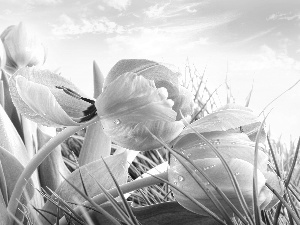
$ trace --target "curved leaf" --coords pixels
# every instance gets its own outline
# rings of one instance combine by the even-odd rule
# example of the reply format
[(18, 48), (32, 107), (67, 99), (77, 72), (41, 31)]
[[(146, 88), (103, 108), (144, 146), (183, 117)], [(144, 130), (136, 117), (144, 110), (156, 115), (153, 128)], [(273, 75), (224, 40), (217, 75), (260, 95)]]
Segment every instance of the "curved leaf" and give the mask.
[(0, 147), (1, 147), (5, 149), (13, 155), (20, 162), (22, 166), (26, 166), (29, 160), (27, 151), (18, 133), (13, 125), (11, 121), (5, 112), (2, 106), (0, 104), (0, 134), (1, 132), (0, 141)]
[[(83, 185), (81, 181), (80, 174), (81, 173), (83, 180), (84, 185), (86, 190), (89, 197), (93, 197), (103, 192), (97, 188), (97, 184), (94, 178), (107, 190), (112, 188), (115, 186), (113, 180), (108, 173), (104, 163), (102, 159), (101, 159), (80, 167), (80, 173), (78, 168), (66, 179), (70, 182), (84, 192)], [(117, 180), (119, 184), (124, 184), (127, 180), (127, 174), (128, 170), (126, 162), (127, 156), (125, 151), (117, 155), (105, 157), (105, 162), (109, 167), (114, 176)], [(73, 198), (76, 197), (80, 201), (85, 201), (85, 199), (70, 186), (65, 180), (55, 192), (58, 195), (65, 201), (73, 202)], [(47, 201), (43, 209), (56, 214), (57, 212), (57, 206), (53, 205), (50, 201)], [(55, 224), (56, 218), (48, 214), (44, 215), (53, 223)], [(47, 223), (44, 218), (40, 217), (42, 222)], [(64, 214), (60, 213), (60, 218)], [(70, 205), (72, 208), (76, 205)]]
[[(55, 191), (64, 180), (62, 176), (66, 177), (70, 175), (70, 172), (66, 166), (63, 160), (61, 150), (61, 146), (59, 145), (52, 151), (40, 165), (38, 168), (41, 187), (49, 194), (51, 195), (49, 189)], [(56, 135), (56, 129), (51, 127), (47, 127), (39, 126), (37, 130), (38, 150), (49, 141), (52, 137)]]
[[(24, 167), (20, 162), (18, 159), (5, 149), (1, 147), (0, 148), (0, 159), (5, 179), (6, 186), (7, 190), (8, 198), (9, 199), (17, 181), (24, 169)], [(32, 181), (31, 178), (26, 186), (26, 189), (30, 198), (34, 195), (34, 188), (32, 185)]]
[[(136, 217), (139, 222), (144, 225), (184, 225), (213, 225), (218, 224), (213, 218), (196, 214), (191, 212), (187, 210), (181, 206), (176, 202), (167, 202), (163, 203), (141, 207), (131, 207), (133, 213)], [(96, 224), (103, 224), (110, 225), (111, 223), (105, 219), (102, 215), (94, 211), (89, 211), (89, 215), (91, 216), (92, 221)], [(101, 205), (105, 210), (115, 217), (120, 219), (118, 215), (110, 203), (105, 204)]]
[[(203, 133), (203, 136), (211, 142), (215, 146), (225, 159), (225, 160), (229, 160), (233, 158), (236, 158), (244, 160), (254, 165), (254, 151), (255, 143), (251, 141), (246, 134), (240, 133), (230, 133), (222, 131), (215, 132)], [(216, 155), (209, 146), (204, 143), (195, 133), (190, 133), (178, 139), (174, 145), (174, 149), (175, 149), (186, 155), (194, 159), (214, 158)], [(264, 152), (261, 145), (258, 152), (258, 168), (262, 171), (267, 171), (268, 156)]]
[(252, 111), (245, 107), (241, 107), (235, 108), (230, 107), (228, 108), (226, 107), (218, 111), (212, 113), (192, 123), (190, 127), (185, 128), (181, 135), (181, 136), (190, 133), (194, 133), (192, 127), (196, 130), (201, 133), (216, 131), (226, 131), (231, 129), (235, 129), (239, 127), (252, 124), (257, 124), (258, 128), (260, 123), (257, 117)]
[[(179, 163), (171, 163), (169, 173), (169, 182), (176, 184), (179, 189), (189, 194), (218, 215), (221, 216), (219, 211), (211, 200), (199, 186), (187, 170)], [(228, 174), (221, 162), (219, 158), (207, 158), (205, 159), (198, 159), (194, 161), (198, 168), (202, 168), (206, 174), (224, 193), (237, 209), (241, 209), (241, 206)], [(227, 163), (236, 177), (244, 197), (250, 210), (252, 210), (252, 194), (253, 190), (251, 177), (253, 176), (253, 165), (243, 160), (237, 159), (232, 159)], [(173, 192), (177, 201), (187, 209), (201, 215), (207, 215), (206, 212), (193, 203), (188, 198), (178, 191), (173, 189)], [(230, 216), (233, 212), (223, 199), (216, 191), (199, 172), (199, 176), (209, 190), (215, 194), (223, 206), (229, 214)], [(261, 190), (264, 186), (266, 179), (260, 170), (258, 170), (258, 190)], [(262, 204), (265, 199), (265, 195), (259, 196), (259, 203)]]

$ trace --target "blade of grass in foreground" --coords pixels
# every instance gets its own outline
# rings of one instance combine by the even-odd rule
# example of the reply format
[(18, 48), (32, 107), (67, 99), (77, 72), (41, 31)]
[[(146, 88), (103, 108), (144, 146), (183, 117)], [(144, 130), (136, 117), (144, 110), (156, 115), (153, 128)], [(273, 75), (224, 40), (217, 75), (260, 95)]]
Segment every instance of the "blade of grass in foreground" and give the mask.
[[(293, 171), (296, 164), (300, 147), (300, 139), (299, 137), (296, 149), (294, 158), (288, 175), (286, 180), (285, 181), (285, 188), (288, 188), (289, 184), (292, 174)], [(274, 225), (277, 224), (279, 218), (282, 205), (283, 203), (285, 206), (284, 202), (287, 204), (285, 200), (282, 199), (284, 198), (281, 198), (280, 201), (277, 206), (277, 207), (274, 218)], [(289, 213), (292, 217), (293, 210), (289, 211), (287, 207), (288, 214)], [(281, 199), (283, 200), (282, 202)]]
[(254, 211), (255, 223), (256, 225), (260, 225), (261, 223), (261, 219), (260, 208), (258, 202), (258, 180), (257, 176), (258, 166), (258, 152), (260, 136), (263, 129), (264, 125), (266, 119), (269, 114), (264, 118), (264, 119), (260, 125), (260, 126), (255, 139), (255, 145), (253, 171), (253, 203)]
[(110, 175), (113, 180), (118, 191), (120, 197), (121, 197), (124, 208), (126, 209), (127, 215), (129, 215), (129, 217), (134, 224), (138, 225), (139, 223), (133, 213), (125, 198), (123, 193), (117, 181), (111, 171), (104, 159), (103, 160), (103, 161), (107, 169), (110, 174)]
[(68, 184), (72, 187), (83, 197), (94, 207), (101, 213), (109, 220), (112, 222), (116, 225), (120, 225), (120, 223), (112, 216), (104, 210), (98, 205), (88, 196), (86, 195), (70, 182), (66, 179), (65, 179)]

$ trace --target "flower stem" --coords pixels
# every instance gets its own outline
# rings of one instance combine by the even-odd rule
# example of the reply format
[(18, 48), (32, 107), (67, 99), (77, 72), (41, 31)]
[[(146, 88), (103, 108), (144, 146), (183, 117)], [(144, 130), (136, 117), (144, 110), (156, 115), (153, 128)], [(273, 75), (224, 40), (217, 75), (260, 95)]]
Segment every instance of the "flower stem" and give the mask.
[[(11, 214), (15, 215), (20, 197), (21, 197), (23, 190), (27, 182), (33, 173), (37, 168), (43, 161), (55, 148), (56, 147), (66, 139), (76, 132), (95, 122), (99, 120), (99, 117), (95, 117), (95, 118), (84, 124), (80, 126), (76, 126), (68, 127), (66, 128), (54, 137), (47, 142), (29, 162), (27, 166), (25, 167), (16, 184), (12, 193), (8, 204), (7, 209)], [(13, 220), (11, 217), (9, 225), (13, 225)]]
[[(121, 191), (122, 189), (123, 194), (148, 186), (157, 184), (162, 182), (159, 178), (155, 178), (158, 177), (165, 180), (168, 180), (167, 175), (168, 177), (168, 172), (164, 172), (154, 176), (157, 176), (155, 177), (153, 176), (145, 177), (146, 178), (137, 179), (128, 183), (121, 185), (120, 186)], [(92, 198), (92, 199), (95, 203), (99, 205), (104, 203), (108, 201), (105, 195), (105, 194), (102, 193), (98, 195)], [(74, 210), (76, 213), (81, 214), (80, 206), (81, 207), (91, 207), (91, 204), (88, 202), (86, 202), (81, 205), (77, 206)], [(119, 196), (117, 188), (113, 188), (108, 191), (114, 198)], [(66, 218), (62, 217), (59, 221), (59, 224), (62, 225), (67, 224)]]

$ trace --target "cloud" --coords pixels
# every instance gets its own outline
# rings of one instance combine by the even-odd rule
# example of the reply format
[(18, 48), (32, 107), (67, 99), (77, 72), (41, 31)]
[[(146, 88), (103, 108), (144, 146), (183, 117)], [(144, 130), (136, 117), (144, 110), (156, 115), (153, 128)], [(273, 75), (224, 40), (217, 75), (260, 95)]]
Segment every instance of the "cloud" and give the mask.
[(299, 70), (300, 68), (300, 62), (289, 56), (283, 51), (277, 51), (271, 48), (267, 45), (262, 45), (259, 52), (255, 54), (249, 55), (246, 60), (245, 58), (244, 60), (240, 59), (234, 60), (232, 61), (234, 66), (230, 69), (237, 70), (255, 70), (276, 69), (287, 70), (285, 71), (292, 70)]
[(126, 9), (130, 4), (131, 6), (131, 0), (103, 0), (103, 2), (107, 5), (120, 11), (126, 10)]
[(273, 13), (275, 14), (271, 14), (267, 19), (268, 20), (285, 20), (289, 21), (294, 20), (300, 20), (300, 14), (296, 14), (288, 13), (289, 14), (283, 13)]
[(171, 2), (173, 3), (159, 3), (151, 6), (147, 9), (144, 12), (148, 18), (152, 18), (157, 19), (155, 18), (172, 17), (177, 16), (183, 13), (189, 12), (187, 13), (193, 13), (197, 12), (196, 7), (203, 4), (204, 3), (181, 3), (181, 2), (178, 4)]
[(30, 5), (53, 5), (57, 4), (62, 3), (62, 0), (26, 0), (26, 2)]
[(64, 14), (62, 15), (61, 15), (59, 19), (62, 23), (58, 25), (56, 24), (52, 24), (52, 32), (54, 35), (63, 36), (77, 35), (89, 33), (94, 33), (92, 34), (101, 33), (109, 34), (114, 33), (122, 33), (124, 30), (124, 28), (116, 23), (109, 20), (105, 17), (94, 19), (92, 19), (82, 18), (76, 21)]
[(165, 4), (156, 4), (152, 6), (149, 7), (145, 12), (145, 14), (148, 16), (146, 17), (153, 18), (158, 18), (163, 17), (165, 12), (164, 13), (165, 8), (171, 3), (167, 3)]

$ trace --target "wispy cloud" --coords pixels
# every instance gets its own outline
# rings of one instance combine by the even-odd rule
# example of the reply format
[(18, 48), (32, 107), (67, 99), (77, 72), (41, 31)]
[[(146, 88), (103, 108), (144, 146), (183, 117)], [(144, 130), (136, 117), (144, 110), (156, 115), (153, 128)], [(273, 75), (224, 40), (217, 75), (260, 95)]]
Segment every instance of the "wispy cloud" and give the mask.
[(299, 14), (285, 13), (273, 13), (275, 14), (271, 14), (267, 19), (268, 20), (285, 20), (289, 21), (294, 20), (300, 20), (300, 12)]
[(155, 18), (172, 17), (177, 16), (181, 14), (182, 13), (186, 13), (186, 12), (190, 13), (194, 13), (198, 11), (197, 10), (196, 7), (203, 4), (204, 3), (184, 3), (180, 2), (179, 4), (168, 2), (170, 3), (158, 3), (147, 8), (144, 12), (147, 17), (157, 19)]
[(103, 0), (103, 2), (107, 5), (120, 11), (126, 10), (126, 9), (130, 4), (131, 6), (131, 0)]
[(116, 23), (111, 21), (105, 17), (93, 19), (92, 18), (86, 19), (88, 18), (80, 18), (79, 20), (75, 20), (68, 16), (64, 14), (60, 16), (60, 24), (52, 24), (52, 32), (54, 35), (63, 36), (68, 36), (84, 34), (89, 33), (104, 33), (108, 34), (115, 33), (122, 33), (124, 30), (124, 28)]
[(57, 4), (62, 3), (62, 0), (26, 0), (27, 4), (32, 5), (53, 5)]

